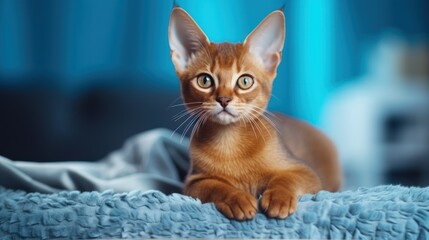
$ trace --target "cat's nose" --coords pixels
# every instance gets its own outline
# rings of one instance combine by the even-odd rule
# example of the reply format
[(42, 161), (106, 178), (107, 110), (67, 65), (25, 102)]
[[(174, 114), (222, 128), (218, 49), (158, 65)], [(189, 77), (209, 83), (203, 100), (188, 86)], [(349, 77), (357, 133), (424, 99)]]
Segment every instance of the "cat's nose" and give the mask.
[(225, 108), (231, 100), (231, 97), (223, 96), (218, 96), (217, 98), (216, 96), (216, 101), (220, 103), (222, 107), (224, 107)]

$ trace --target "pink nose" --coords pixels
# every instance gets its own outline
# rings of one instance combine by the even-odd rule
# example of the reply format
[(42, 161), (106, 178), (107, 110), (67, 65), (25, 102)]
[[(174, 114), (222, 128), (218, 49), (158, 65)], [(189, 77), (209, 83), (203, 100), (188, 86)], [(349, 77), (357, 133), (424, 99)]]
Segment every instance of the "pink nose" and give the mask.
[(223, 108), (225, 108), (231, 100), (231, 98), (226, 96), (218, 96), (216, 99), (216, 101), (220, 103)]

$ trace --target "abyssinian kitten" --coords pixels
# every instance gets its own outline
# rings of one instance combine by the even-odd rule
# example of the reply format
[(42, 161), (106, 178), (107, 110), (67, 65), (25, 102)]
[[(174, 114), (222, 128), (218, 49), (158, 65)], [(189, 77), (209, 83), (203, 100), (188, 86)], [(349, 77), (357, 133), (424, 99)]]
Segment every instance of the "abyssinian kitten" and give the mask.
[(272, 86), (281, 57), (285, 35), (285, 18), (283, 12), (279, 10), (272, 12), (247, 36), (243, 43), (212, 43), (187, 12), (177, 6), (172, 11), (169, 26), (169, 40), (172, 61), (181, 84), (181, 92), (187, 111), (196, 118), (190, 144), (191, 167), (185, 183), (184, 193), (205, 202), (213, 202), (219, 211), (229, 218), (242, 220), (254, 218), (259, 206), (268, 217), (285, 218), (296, 210), (298, 196), (307, 193), (315, 193), (321, 190), (335, 191), (339, 189), (341, 179), (334, 146), (322, 133), (304, 122), (275, 113), (276, 124), (264, 114), (271, 94)]

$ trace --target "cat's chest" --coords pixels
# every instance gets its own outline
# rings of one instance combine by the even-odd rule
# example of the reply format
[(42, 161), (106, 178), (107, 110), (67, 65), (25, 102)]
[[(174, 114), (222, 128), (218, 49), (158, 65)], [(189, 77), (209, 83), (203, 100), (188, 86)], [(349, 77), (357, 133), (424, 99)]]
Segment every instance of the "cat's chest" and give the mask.
[(207, 157), (204, 161), (200, 161), (196, 167), (198, 168), (198, 172), (207, 175), (213, 176), (224, 179), (234, 186), (236, 188), (254, 194), (256, 194), (260, 188), (261, 184), (259, 183), (263, 182), (264, 171), (267, 167), (257, 162), (253, 161), (253, 159), (239, 159), (241, 160), (230, 158), (215, 158)]
[(263, 171), (277, 166), (280, 161), (278, 159), (279, 156), (274, 149), (274, 143), (270, 143), (262, 145), (253, 144), (252, 142), (244, 142), (239, 139), (233, 141), (229, 140), (224, 142), (220, 142), (213, 144), (191, 144), (191, 156), (194, 167), (200, 172), (227, 176), (241, 179), (248, 178), (252, 178), (261, 175)]
[(238, 135), (232, 135), (224, 134), (206, 141), (196, 140), (191, 142), (191, 154), (200, 161), (212, 163), (213, 168), (245, 168), (246, 162), (255, 162), (255, 159), (259, 157), (264, 150), (265, 145), (259, 144), (252, 140), (245, 139)]
[(235, 187), (242, 190), (256, 195), (259, 191), (262, 185), (263, 180), (266, 175), (267, 170), (271, 168), (263, 157), (259, 155), (248, 157), (243, 157), (238, 153), (216, 152), (215, 154), (202, 151), (194, 150), (195, 155), (190, 155), (193, 160), (194, 173), (198, 173), (222, 178), (231, 183)]
[(191, 142), (191, 152), (193, 148), (202, 154), (210, 156), (214, 158), (231, 159), (243, 158), (248, 157), (255, 156), (259, 152), (263, 151), (264, 147), (268, 143), (260, 141), (260, 139), (250, 138), (244, 133), (241, 132), (236, 129), (231, 129), (227, 131), (220, 131), (215, 134), (211, 134), (207, 136), (193, 138)]
[(225, 142), (211, 143), (191, 142), (190, 150), (192, 162), (192, 174), (202, 174), (220, 177), (225, 179), (239, 189), (256, 195), (264, 185), (267, 176), (273, 175), (269, 173), (287, 166), (284, 153), (276, 140), (268, 141), (261, 145), (243, 141), (238, 138), (234, 142), (229, 139)]
[(264, 138), (255, 136), (242, 131), (237, 131), (233, 129), (229, 131), (221, 131), (204, 136), (196, 137), (191, 140), (190, 151), (194, 170), (210, 174), (223, 175), (239, 179), (252, 178), (261, 175), (265, 170), (279, 167), (283, 162), (284, 154), (278, 140), (274, 135)]

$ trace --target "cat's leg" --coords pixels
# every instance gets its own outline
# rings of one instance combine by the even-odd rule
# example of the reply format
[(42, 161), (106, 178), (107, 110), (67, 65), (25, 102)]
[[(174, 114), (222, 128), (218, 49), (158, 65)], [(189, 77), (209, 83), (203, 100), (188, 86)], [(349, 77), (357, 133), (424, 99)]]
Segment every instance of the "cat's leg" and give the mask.
[(236, 188), (229, 182), (222, 178), (216, 177), (210, 177), (199, 175), (190, 175), (185, 183), (184, 194), (200, 199), (203, 202), (214, 202), (217, 209), (227, 217), (232, 219), (243, 220), (250, 219), (254, 217), (257, 211), (257, 199), (249, 193)]
[(315, 173), (308, 167), (303, 165), (296, 165), (287, 169), (269, 173), (269, 176), (266, 181), (265, 189), (262, 194), (260, 205), (263, 211), (265, 211), (266, 215), (270, 217), (285, 218), (291, 214), (296, 210), (298, 196), (307, 193), (315, 193), (321, 190), (321, 184), (319, 179)]

